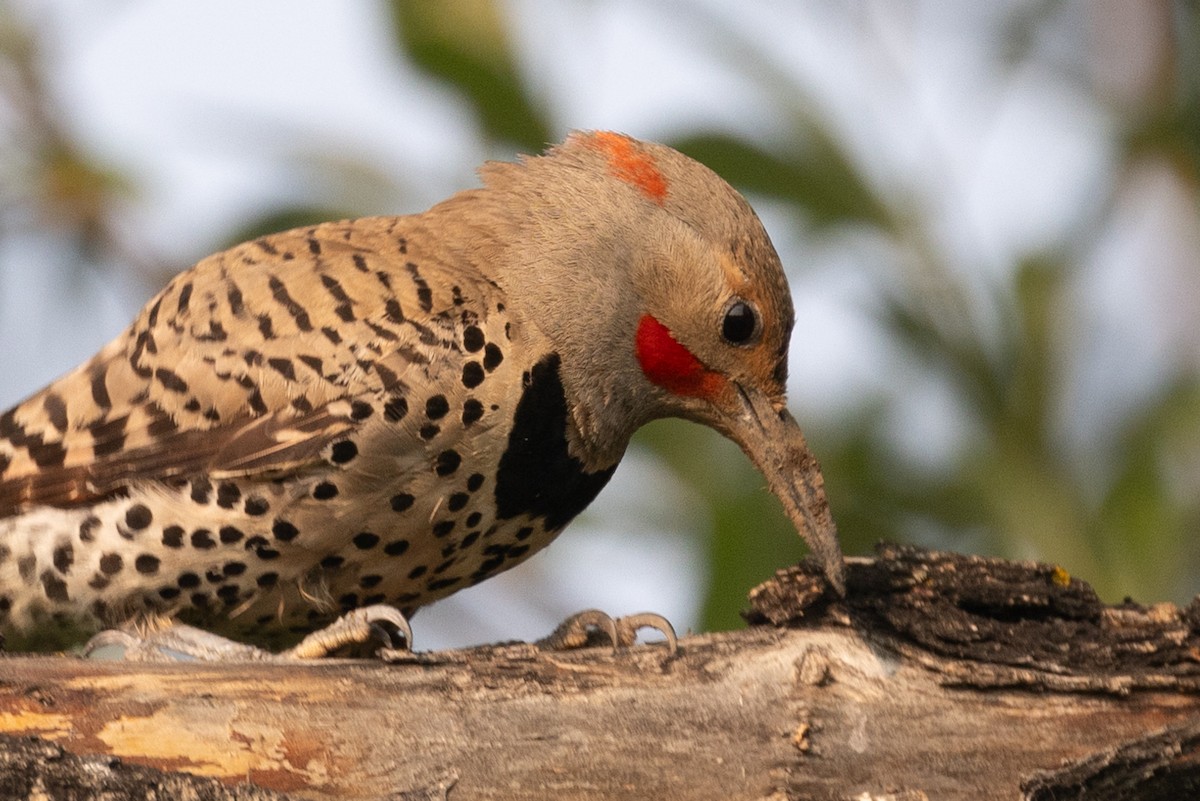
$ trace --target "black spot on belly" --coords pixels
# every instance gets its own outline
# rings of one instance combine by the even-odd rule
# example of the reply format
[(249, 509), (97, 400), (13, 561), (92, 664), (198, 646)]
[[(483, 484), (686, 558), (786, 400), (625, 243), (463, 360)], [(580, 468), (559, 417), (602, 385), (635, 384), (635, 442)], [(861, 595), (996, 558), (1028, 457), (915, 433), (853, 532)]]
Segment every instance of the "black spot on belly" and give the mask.
[(65, 582), (47, 570), (42, 573), (41, 579), (46, 597), (51, 600), (65, 603), (70, 601), (68, 590)]
[(588, 505), (611, 478), (616, 465), (593, 473), (585, 472), (582, 463), (568, 452), (566, 435), (567, 415), (565, 395), (559, 374), (560, 356), (552, 353), (533, 367), (528, 384), (517, 406), (507, 448), (500, 460), (496, 480), (495, 496), (498, 518), (507, 519), (526, 513), (534, 517), (543, 517), (548, 531), (561, 528)]

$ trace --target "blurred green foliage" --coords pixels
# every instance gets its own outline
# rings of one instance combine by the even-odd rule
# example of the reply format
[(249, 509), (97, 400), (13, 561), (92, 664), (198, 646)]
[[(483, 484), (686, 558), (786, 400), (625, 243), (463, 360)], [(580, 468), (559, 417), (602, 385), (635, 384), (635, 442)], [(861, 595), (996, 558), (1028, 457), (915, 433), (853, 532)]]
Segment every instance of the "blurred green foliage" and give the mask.
[[(1170, 380), (1154, 388), (1082, 458), (1062, 445), (1063, 359), (1079, 355), (1061, 348), (1061, 332), (1070, 319), (1069, 282), (1082, 268), (1089, 240), (1099, 234), (1094, 220), (1050, 252), (1027, 253), (982, 292), (964, 284), (964, 278), (927, 239), (919, 210), (905, 207), (870, 181), (854, 155), (816, 111), (798, 112), (791, 143), (770, 147), (715, 130), (693, 130), (668, 143), (703, 161), (747, 193), (784, 207), (796, 228), (811, 238), (865, 230), (903, 254), (900, 271), (880, 283), (873, 319), (904, 359), (945, 387), (970, 427), (949, 463), (913, 464), (897, 447), (885, 421), (896, 399), (882, 393), (846, 410), (836, 423), (808, 432), (822, 464), (846, 551), (861, 554), (882, 538), (1059, 562), (1091, 582), (1111, 600), (1125, 593), (1149, 601), (1195, 593), (1200, 562), (1200, 481), (1200, 378), (1194, 368), (1176, 364)], [(67, 231), (86, 257), (106, 249), (127, 258), (107, 211), (127, 189), (120, 174), (83, 153), (43, 101), (35, 38), (0, 11), (0, 129), (0, 237), (17, 225), (52, 220)], [(474, 117), (480, 136), (502, 149), (535, 153), (564, 132), (550, 105), (535, 95), (524, 75), (508, 8), (496, 0), (394, 0), (387, 4), (398, 55), (454, 91)], [(702, 533), (709, 556), (705, 627), (737, 626), (747, 589), (802, 554), (803, 546), (757, 475), (733, 445), (696, 426), (663, 420), (641, 431), (636, 446), (651, 449), (710, 504), (712, 530)], [(1200, 187), (1200, 14), (1190, 2), (1170, 3), (1169, 57), (1140, 102), (1116, 108), (1118, 174), (1149, 158), (1166, 163), (1195, 202)], [(1029, 57), (1037, 28), (1058, 3), (1015, 4), (1013, 70)], [(307, 205), (275, 209), (230, 234), (230, 240), (338, 214)], [(675, 11), (702, 27), (715, 21), (682, 3)], [(774, 97), (804, 97), (802, 86), (772, 86)], [(756, 80), (787, 81), (777, 71), (759, 69)]]

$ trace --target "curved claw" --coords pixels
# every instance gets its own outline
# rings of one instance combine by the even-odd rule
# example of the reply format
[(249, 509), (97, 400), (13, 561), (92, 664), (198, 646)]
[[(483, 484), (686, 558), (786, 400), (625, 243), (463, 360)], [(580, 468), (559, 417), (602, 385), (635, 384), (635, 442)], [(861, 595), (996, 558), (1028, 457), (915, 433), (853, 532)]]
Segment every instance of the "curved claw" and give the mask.
[(593, 631), (600, 632), (606, 635), (615, 648), (620, 643), (616, 623), (612, 617), (601, 610), (590, 609), (573, 614), (566, 619), (548, 636), (537, 641), (538, 646), (553, 650), (563, 650), (583, 647), (588, 644)]
[(625, 646), (632, 645), (636, 640), (638, 632), (642, 629), (647, 628), (653, 629), (663, 634), (666, 640), (669, 655), (674, 655), (678, 648), (678, 639), (673, 626), (668, 619), (662, 615), (651, 612), (644, 612), (617, 618), (616, 623), (620, 645)]
[[(395, 646), (396, 634), (403, 636), (406, 649), (411, 650), (413, 639), (411, 625), (399, 610), (383, 604), (358, 608), (347, 613), (326, 627), (311, 633), (295, 646), (280, 655), (285, 658), (306, 660), (322, 658), (347, 645), (361, 645), (373, 641), (378, 641), (389, 647)], [(388, 627), (395, 629), (394, 634)]]
[(677, 636), (671, 623), (663, 616), (655, 613), (645, 612), (614, 619), (602, 610), (590, 609), (572, 615), (565, 620), (549, 635), (535, 643), (541, 647), (554, 650), (562, 650), (584, 647), (592, 643), (594, 636), (603, 634), (612, 644), (614, 649), (633, 645), (636, 641), (638, 632), (644, 628), (653, 628), (665, 636), (670, 656), (677, 652)]

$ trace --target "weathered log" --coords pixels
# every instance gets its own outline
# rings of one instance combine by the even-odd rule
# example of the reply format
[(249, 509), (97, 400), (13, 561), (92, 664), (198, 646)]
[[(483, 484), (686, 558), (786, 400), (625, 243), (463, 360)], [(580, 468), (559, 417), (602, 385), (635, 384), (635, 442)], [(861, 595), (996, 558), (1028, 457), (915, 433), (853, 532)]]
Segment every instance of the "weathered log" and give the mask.
[(583, 798), (726, 799), (795, 798), (1200, 798), (1200, 604), (1104, 607), (1087, 585), (1050, 566), (883, 547), (875, 558), (851, 561), (846, 601), (824, 595), (819, 573), (806, 564), (782, 572), (752, 593), (747, 630), (685, 637), (674, 656), (662, 645), (552, 653), (521, 643), (438, 653), (390, 654), (387, 661), (326, 661), (315, 664), (121, 664), (46, 657), (0, 658), (0, 798), (183, 798), (212, 799)]

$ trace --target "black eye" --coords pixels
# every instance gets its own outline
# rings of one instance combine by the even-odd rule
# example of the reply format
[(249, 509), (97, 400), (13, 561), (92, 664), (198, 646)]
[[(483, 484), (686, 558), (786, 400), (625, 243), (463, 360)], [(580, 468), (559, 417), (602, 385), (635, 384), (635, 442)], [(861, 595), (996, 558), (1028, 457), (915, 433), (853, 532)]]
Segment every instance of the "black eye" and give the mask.
[(744, 301), (736, 300), (726, 310), (722, 326), (722, 335), (727, 342), (737, 345), (746, 344), (754, 337), (758, 326), (756, 314), (752, 306)]

